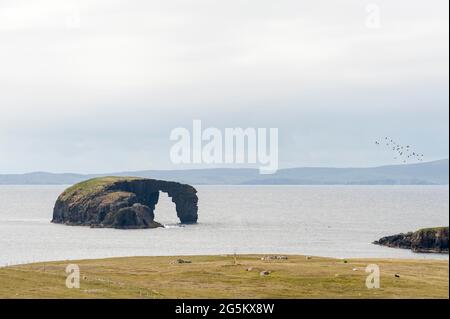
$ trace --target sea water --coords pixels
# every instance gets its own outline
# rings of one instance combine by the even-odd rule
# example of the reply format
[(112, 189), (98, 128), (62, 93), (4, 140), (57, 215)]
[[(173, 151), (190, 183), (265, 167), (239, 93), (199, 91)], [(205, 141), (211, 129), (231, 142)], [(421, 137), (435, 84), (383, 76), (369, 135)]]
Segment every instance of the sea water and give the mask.
[(347, 258), (362, 257), (436, 259), (449, 259), (447, 254), (424, 254), (414, 253), (409, 250), (377, 246), (371, 243), (383, 236), (416, 230), (424, 227), (447, 226), (449, 222), (449, 186), (196, 186), (199, 198), (199, 219), (196, 225), (179, 225), (174, 204), (163, 192), (155, 211), (155, 220), (166, 224), (165, 228), (137, 230), (102, 229), (79, 226), (69, 226), (51, 223), (54, 201), (67, 186), (0, 186), (0, 266), (40, 261), (131, 256), (219, 254), (298, 254)]

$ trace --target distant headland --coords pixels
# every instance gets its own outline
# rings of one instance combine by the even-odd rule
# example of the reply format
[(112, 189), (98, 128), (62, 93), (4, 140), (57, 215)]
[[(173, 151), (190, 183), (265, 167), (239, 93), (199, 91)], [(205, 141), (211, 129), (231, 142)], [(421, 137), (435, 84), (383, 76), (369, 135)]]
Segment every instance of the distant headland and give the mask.
[(176, 170), (151, 170), (127, 172), (119, 172), (104, 174), (82, 174), (64, 173), (58, 174), (43, 172), (39, 172), (23, 174), (0, 174), (0, 185), (70, 185), (96, 177), (115, 176), (125, 177), (130, 176), (163, 180), (173, 180), (192, 185), (449, 185), (449, 159), (413, 164), (407, 164), (360, 168), (309, 167), (280, 169), (273, 175), (260, 175), (258, 169), (242, 168), (220, 168)]

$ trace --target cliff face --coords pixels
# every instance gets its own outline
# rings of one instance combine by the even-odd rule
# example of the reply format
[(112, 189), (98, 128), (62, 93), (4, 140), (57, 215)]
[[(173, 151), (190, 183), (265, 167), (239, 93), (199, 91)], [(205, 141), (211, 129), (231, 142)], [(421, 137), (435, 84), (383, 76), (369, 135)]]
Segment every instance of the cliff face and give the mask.
[(435, 228), (431, 228), (421, 229), (415, 232), (411, 232), (404, 234), (400, 234), (384, 237), (373, 243), (385, 246), (410, 249), (416, 252), (429, 252), (448, 253), (449, 249), (449, 227), (437, 227)]
[(173, 182), (139, 178), (104, 177), (89, 180), (75, 185), (67, 189), (60, 195), (55, 204), (52, 222), (73, 225), (83, 225), (95, 227), (125, 228), (153, 228), (163, 226), (154, 221), (154, 210), (159, 198), (159, 191), (166, 192), (175, 204), (177, 215), (182, 223), (193, 223), (197, 222), (198, 201), (197, 192), (192, 186)]

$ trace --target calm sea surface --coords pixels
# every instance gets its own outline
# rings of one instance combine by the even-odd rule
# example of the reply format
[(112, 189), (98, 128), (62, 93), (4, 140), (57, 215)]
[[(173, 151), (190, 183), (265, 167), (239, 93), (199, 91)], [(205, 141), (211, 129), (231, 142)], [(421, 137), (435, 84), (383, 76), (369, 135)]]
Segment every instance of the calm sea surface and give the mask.
[(108, 257), (119, 256), (256, 253), (299, 254), (336, 257), (375, 257), (448, 259), (448, 255), (432, 254), (415, 254), (408, 250), (380, 247), (370, 243), (383, 236), (425, 227), (449, 225), (449, 186), (198, 186), (199, 204), (199, 223), (195, 225), (179, 226), (174, 205), (164, 193), (155, 211), (156, 220), (167, 225), (165, 229), (131, 230), (99, 229), (51, 224), (53, 205), (58, 195), (64, 190), (66, 186), (0, 186), (0, 265), (4, 265), (40, 261)]

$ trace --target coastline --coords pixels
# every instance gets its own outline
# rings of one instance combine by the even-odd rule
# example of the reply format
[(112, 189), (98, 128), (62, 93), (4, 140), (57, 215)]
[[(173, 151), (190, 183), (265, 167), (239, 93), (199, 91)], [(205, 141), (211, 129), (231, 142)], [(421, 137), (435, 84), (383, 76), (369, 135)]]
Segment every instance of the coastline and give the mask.
[[(287, 259), (262, 260), (263, 254), (245, 255), (162, 256), (158, 257), (125, 257), (46, 262), (19, 265), (0, 268), (0, 298), (165, 298), (325, 298), (448, 298), (449, 278), (449, 260), (429, 260), (374, 258), (342, 259), (297, 255), (284, 255)], [(77, 264), (80, 270), (80, 289), (68, 289), (65, 285), (67, 275), (65, 271), (68, 264)], [(381, 273), (379, 289), (368, 289), (365, 284), (368, 274), (365, 270), (368, 264), (377, 264)], [(260, 274), (268, 271), (267, 275)]]

